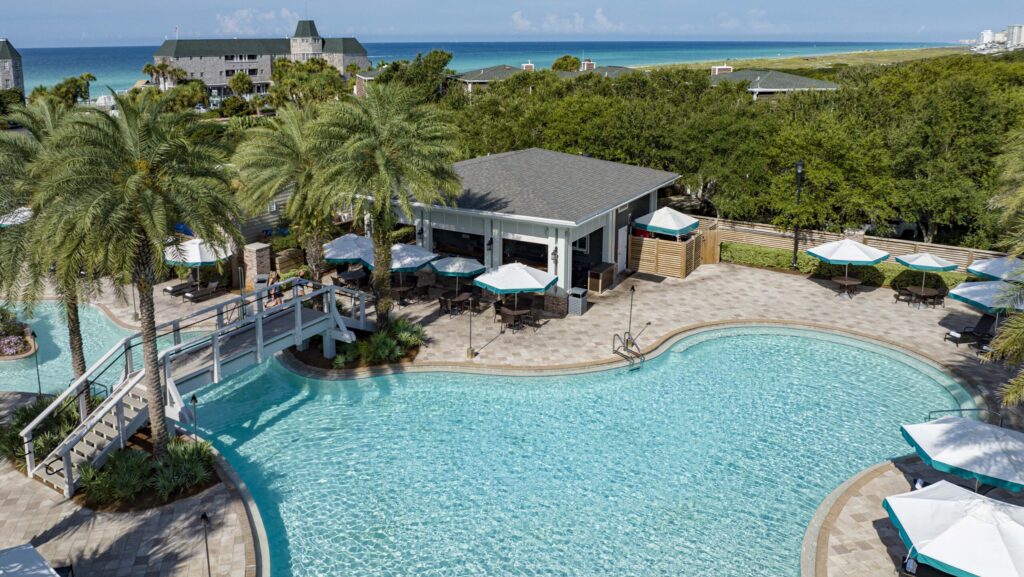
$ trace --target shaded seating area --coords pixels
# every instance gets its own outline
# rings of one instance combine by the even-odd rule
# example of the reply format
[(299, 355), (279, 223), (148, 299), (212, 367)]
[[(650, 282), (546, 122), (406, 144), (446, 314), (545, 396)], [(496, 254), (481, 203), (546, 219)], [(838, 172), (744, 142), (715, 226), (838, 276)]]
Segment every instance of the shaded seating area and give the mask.
[(806, 250), (808, 254), (828, 264), (844, 266), (844, 275), (833, 277), (832, 281), (836, 286), (838, 296), (850, 299), (857, 291), (862, 282), (860, 278), (850, 275), (849, 266), (871, 266), (884, 261), (889, 258), (889, 253), (877, 249), (848, 238), (828, 243)]
[(222, 293), (227, 292), (227, 287), (222, 285), (220, 281), (211, 281), (206, 285), (184, 293), (183, 298), (193, 304), (207, 301)]
[(960, 331), (948, 331), (944, 336), (944, 341), (952, 342), (958, 346), (961, 344), (980, 343), (986, 344), (994, 337), (996, 324), (996, 317), (985, 313), (975, 325), (964, 326)]

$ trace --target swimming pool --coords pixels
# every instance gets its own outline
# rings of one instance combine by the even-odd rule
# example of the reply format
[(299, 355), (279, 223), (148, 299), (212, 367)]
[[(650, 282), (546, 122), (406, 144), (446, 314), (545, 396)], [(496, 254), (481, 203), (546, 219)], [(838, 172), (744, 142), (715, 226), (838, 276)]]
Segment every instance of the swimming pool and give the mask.
[[(36, 306), (34, 316), (26, 321), (37, 334), (39, 345), (39, 373), (43, 393), (58, 393), (68, 386), (73, 379), (73, 372), (64, 313), (57, 303), (41, 303)], [(84, 351), (87, 365), (97, 360), (120, 340), (134, 332), (123, 328), (113, 322), (97, 307), (84, 305), (79, 308)], [(0, 362), (0, 391), (36, 392), (38, 388), (36, 373), (36, 359), (30, 357), (22, 360)], [(19, 313), (19, 319), (25, 317)]]
[(637, 371), (616, 370), (570, 376), (496, 377), (447, 373), (421, 373), (332, 382), (301, 378), (273, 362), (199, 391), (199, 427), (226, 456), (252, 491), (269, 536), (272, 573), (275, 577), (325, 575), (569, 575), (798, 575), (802, 533), (821, 500), (849, 476), (882, 459), (910, 452), (898, 433), (900, 423), (923, 420), (929, 410), (973, 406), (970, 396), (944, 372), (895, 350), (828, 333), (778, 327), (740, 327), (705, 331), (687, 337)]

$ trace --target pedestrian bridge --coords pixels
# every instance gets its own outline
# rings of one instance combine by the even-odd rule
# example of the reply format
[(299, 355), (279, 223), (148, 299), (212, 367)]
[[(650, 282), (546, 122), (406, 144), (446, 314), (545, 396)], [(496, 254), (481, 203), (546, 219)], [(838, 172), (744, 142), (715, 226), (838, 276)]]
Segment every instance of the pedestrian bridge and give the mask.
[[(336, 341), (353, 342), (356, 336), (349, 329), (372, 330), (374, 325), (366, 316), (366, 294), (341, 287), (322, 285), (292, 278), (252, 293), (234, 298), (157, 326), (160, 349), (158, 362), (166, 415), (182, 424), (193, 422), (192, 408), (183, 399), (205, 384), (217, 383), (270, 357), (292, 345), (304, 350), (312, 336), (323, 336), (324, 356), (334, 357)], [(124, 447), (131, 436), (149, 420), (142, 363), (141, 332), (123, 339), (58, 396), (36, 419), (21, 431), (28, 475), (39, 479), (69, 497), (74, 494), (79, 466), (85, 463), (101, 465), (112, 450)], [(62, 411), (75, 411), (79, 416), (79, 426), (52, 451), (40, 459), (35, 453), (35, 434), (45, 419)], [(278, 288), (290, 292), (289, 300), (275, 307), (267, 307), (268, 295)], [(88, 398), (103, 397), (92, 413), (88, 411)], [(214, 325), (212, 332), (200, 327)]]

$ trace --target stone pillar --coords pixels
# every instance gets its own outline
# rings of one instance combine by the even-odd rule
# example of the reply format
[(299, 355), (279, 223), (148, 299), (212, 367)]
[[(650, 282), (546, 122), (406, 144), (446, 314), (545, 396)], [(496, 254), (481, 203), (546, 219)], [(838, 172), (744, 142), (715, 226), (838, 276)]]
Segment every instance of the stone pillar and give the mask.
[(271, 248), (268, 244), (256, 242), (246, 245), (243, 253), (245, 273), (245, 285), (247, 290), (252, 290), (254, 286), (256, 276), (259, 274), (269, 274), (271, 271)]

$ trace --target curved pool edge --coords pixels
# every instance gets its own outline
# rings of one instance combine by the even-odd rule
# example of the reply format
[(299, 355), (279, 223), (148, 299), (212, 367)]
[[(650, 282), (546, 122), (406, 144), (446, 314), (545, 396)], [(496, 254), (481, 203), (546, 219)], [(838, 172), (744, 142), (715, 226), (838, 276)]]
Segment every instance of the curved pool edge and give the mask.
[[(414, 361), (367, 368), (336, 370), (321, 369), (304, 364), (287, 349), (276, 356), (282, 366), (299, 376), (331, 381), (359, 379), (403, 373), (442, 372), (464, 373), (494, 376), (521, 376), (582, 374), (627, 367), (627, 363), (619, 357), (611, 356), (584, 362), (526, 367), (510, 365), (469, 362), (448, 362), (430, 361), (418, 363)], [(853, 338), (889, 348), (925, 363), (953, 378), (971, 397), (976, 406), (986, 410), (990, 415), (995, 409), (981, 393), (982, 387), (974, 378), (920, 350), (881, 337), (830, 325), (797, 320), (765, 319), (743, 319), (714, 321), (689, 325), (667, 332), (641, 351), (649, 359), (662, 355), (683, 338), (718, 328), (769, 326), (816, 330)]]
[(827, 577), (828, 541), (833, 524), (849, 499), (864, 486), (888, 470), (888, 467), (896, 463), (913, 459), (917, 455), (909, 454), (903, 456), (892, 458), (875, 464), (853, 475), (838, 486), (820, 503), (806, 529), (802, 543), (800, 554), (800, 577)]
[[(245, 559), (245, 577), (270, 577), (269, 541), (260, 512), (248, 487), (226, 457), (217, 449), (215, 444), (201, 437), (197, 437), (201, 440), (209, 442), (215, 461), (215, 468), (224, 483), (237, 498), (236, 505), (243, 509), (249, 531)], [(178, 425), (176, 428), (180, 434), (191, 437), (193, 435)]]

